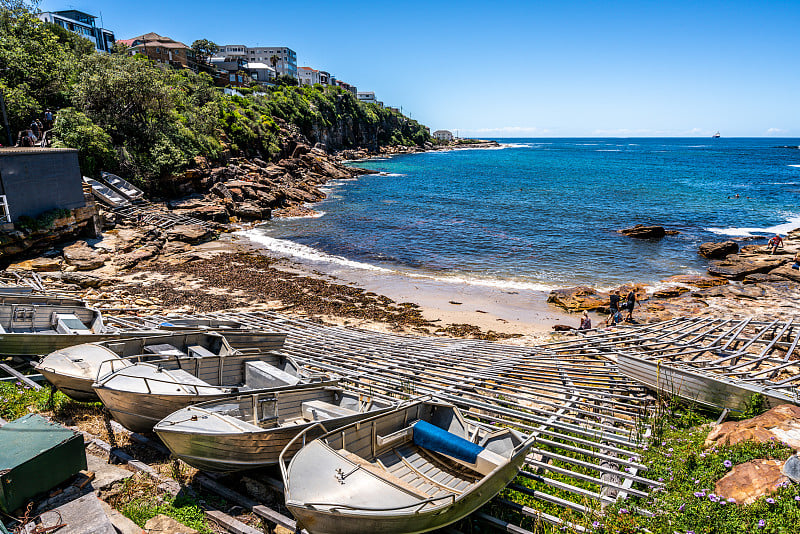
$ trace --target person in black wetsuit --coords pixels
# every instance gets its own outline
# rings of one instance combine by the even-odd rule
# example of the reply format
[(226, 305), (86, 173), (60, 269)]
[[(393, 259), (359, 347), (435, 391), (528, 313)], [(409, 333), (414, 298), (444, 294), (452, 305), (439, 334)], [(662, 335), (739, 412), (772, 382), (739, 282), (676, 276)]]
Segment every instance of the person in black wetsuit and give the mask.
[(608, 324), (616, 324), (616, 316), (619, 311), (620, 295), (618, 290), (613, 290), (610, 295), (610, 303), (609, 307), (610, 311), (610, 314), (606, 322), (608, 326)]
[(627, 295), (625, 305), (627, 311), (627, 315), (625, 318), (625, 322), (633, 322), (633, 318), (632, 315), (635, 305), (637, 302), (636, 294), (634, 289), (631, 289)]

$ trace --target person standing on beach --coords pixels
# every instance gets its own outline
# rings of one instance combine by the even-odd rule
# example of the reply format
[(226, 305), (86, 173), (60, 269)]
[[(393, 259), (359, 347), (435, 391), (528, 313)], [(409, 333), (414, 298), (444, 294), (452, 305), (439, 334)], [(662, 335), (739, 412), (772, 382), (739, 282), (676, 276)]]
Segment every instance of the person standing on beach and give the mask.
[(632, 288), (627, 295), (625, 305), (627, 311), (627, 315), (625, 318), (625, 322), (633, 322), (632, 314), (637, 301), (635, 290)]
[(609, 303), (610, 314), (606, 322), (606, 325), (618, 323), (616, 317), (619, 312), (619, 308), (620, 298), (619, 290), (613, 290), (610, 295), (609, 299), (610, 305)]

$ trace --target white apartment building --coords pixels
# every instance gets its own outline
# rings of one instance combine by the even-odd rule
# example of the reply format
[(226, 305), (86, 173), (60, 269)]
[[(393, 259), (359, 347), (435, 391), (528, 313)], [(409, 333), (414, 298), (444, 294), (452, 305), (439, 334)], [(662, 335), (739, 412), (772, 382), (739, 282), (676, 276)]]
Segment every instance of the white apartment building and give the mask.
[(115, 38), (113, 32), (96, 26), (95, 21), (97, 17), (88, 14), (77, 10), (63, 10), (65, 11), (43, 12), (36, 15), (40, 20), (58, 25), (72, 32), (82, 36), (92, 41), (98, 51), (110, 52), (115, 42)]
[(309, 67), (298, 67), (298, 78), (301, 85), (312, 85), (322, 83), (321, 80), (320, 71)]
[(232, 45), (222, 45), (217, 55), (230, 57), (235, 56), (242, 57), (246, 62), (255, 63), (263, 63), (272, 66), (272, 57), (274, 56), (277, 60), (274, 68), (278, 75), (287, 75), (298, 78), (296, 52), (289, 48), (285, 47), (250, 47), (243, 45), (234, 44)]
[(358, 100), (365, 103), (370, 103), (375, 104), (383, 108), (383, 102), (377, 101), (376, 97), (374, 92), (357, 92), (356, 96), (357, 96)]
[(446, 141), (452, 141), (454, 138), (452, 132), (445, 130), (438, 130), (433, 132), (432, 136), (436, 139)]

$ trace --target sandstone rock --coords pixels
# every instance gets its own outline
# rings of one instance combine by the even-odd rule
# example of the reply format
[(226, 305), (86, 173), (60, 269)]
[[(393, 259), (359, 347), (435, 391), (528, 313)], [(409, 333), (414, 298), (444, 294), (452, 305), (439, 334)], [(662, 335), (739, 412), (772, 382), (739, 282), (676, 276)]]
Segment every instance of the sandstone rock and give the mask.
[(127, 269), (133, 267), (141, 262), (154, 256), (158, 253), (158, 248), (152, 245), (147, 245), (135, 250), (132, 252), (115, 257), (113, 262), (121, 269)]
[(638, 224), (633, 227), (619, 230), (620, 233), (629, 237), (640, 239), (660, 239), (665, 237), (666, 233), (664, 228), (660, 226), (647, 226), (640, 224)]
[(598, 294), (595, 289), (585, 286), (579, 286), (577, 287), (552, 290), (548, 296), (547, 302), (552, 303), (568, 310), (599, 310), (603, 311), (607, 310), (608, 302), (608, 295)]
[(711, 259), (724, 258), (728, 255), (737, 253), (739, 250), (738, 244), (732, 241), (726, 241), (724, 242), (709, 242), (701, 244), (699, 248), (699, 254), (704, 257)]
[(689, 289), (685, 287), (681, 286), (672, 286), (674, 287), (665, 288), (654, 292), (652, 296), (655, 298), (674, 298), (679, 296), (689, 291)]
[(800, 282), (800, 270), (790, 268), (793, 263), (787, 263), (770, 271), (769, 270), (769, 275), (774, 277), (778, 277), (782, 279), (786, 279), (791, 280), (796, 282)]
[(103, 266), (107, 256), (93, 249), (84, 241), (77, 241), (77, 242), (63, 249), (63, 254), (65, 262), (69, 265), (74, 266), (79, 270), (93, 270)]
[(194, 244), (211, 237), (212, 233), (210, 230), (198, 224), (190, 224), (188, 225), (176, 225), (169, 229), (166, 234), (169, 240), (176, 240)]
[(298, 158), (303, 155), (308, 153), (311, 149), (312, 148), (307, 145), (303, 144), (298, 144), (293, 151), (291, 157), (294, 158)]
[(785, 404), (771, 409), (763, 414), (750, 419), (737, 422), (726, 422), (712, 429), (705, 441), (705, 447), (717, 445), (732, 444), (750, 440), (762, 441), (776, 440), (783, 441), (796, 450), (800, 449), (800, 406)]
[(191, 248), (190, 245), (181, 241), (171, 241), (166, 243), (162, 249), (162, 253), (166, 255), (178, 254), (185, 252)]
[[(786, 281), (786, 277), (783, 277), (779, 275), (774, 274), (770, 273), (755, 273), (744, 277), (743, 282), (747, 284), (765, 283)], [(796, 281), (800, 281), (799, 277)], [(793, 271), (796, 273), (799, 271)]]
[(729, 282), (727, 279), (718, 277), (709, 277), (697, 275), (676, 275), (663, 280), (663, 282), (670, 282), (690, 285), (695, 287), (702, 288), (713, 287), (728, 284)]
[(203, 220), (210, 220), (218, 222), (228, 222), (229, 215), (225, 205), (218, 202), (206, 202), (196, 208), (175, 210), (175, 214), (191, 216)]
[(762, 259), (743, 259), (731, 254), (724, 260), (712, 261), (708, 266), (707, 270), (710, 274), (736, 280), (742, 280), (745, 276), (757, 273), (769, 272), (783, 264), (789, 261), (785, 258), (773, 256), (766, 256)]
[(56, 258), (35, 258), (35, 259), (24, 261), (9, 265), (8, 270), (13, 271), (53, 272), (61, 270), (61, 261)]
[(262, 220), (271, 218), (271, 210), (268, 208), (261, 208), (258, 204), (251, 202), (243, 202), (237, 206), (234, 212), (237, 216), (244, 220)]
[(200, 534), (196, 530), (189, 528), (170, 517), (162, 514), (160, 514), (148, 520), (145, 524), (145, 529), (148, 534)]
[(778, 460), (771, 460), (757, 459), (736, 466), (715, 484), (715, 493), (722, 497), (735, 499), (737, 504), (750, 504), (756, 501), (760, 497), (774, 492), (778, 489), (778, 485), (789, 480), (781, 471), (782, 462)]

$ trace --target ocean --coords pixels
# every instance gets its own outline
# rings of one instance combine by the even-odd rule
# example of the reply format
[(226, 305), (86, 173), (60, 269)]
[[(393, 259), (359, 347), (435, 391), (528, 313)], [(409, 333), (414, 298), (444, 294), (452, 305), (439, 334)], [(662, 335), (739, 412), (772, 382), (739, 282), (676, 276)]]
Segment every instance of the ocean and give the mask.
[[(514, 289), (546, 289), (584, 284), (602, 288), (629, 282), (655, 283), (671, 275), (704, 272), (708, 262), (696, 253), (703, 242), (781, 233), (800, 226), (800, 152), (797, 139), (744, 138), (538, 139), (497, 139), (503, 147), (422, 153), (361, 161), (353, 164), (376, 172), (353, 180), (328, 182), (326, 200), (313, 206), (318, 216), (274, 220), (246, 233), (250, 238), (274, 252), (317, 265), (322, 270), (335, 267)], [(681, 233), (656, 241), (635, 240), (619, 234), (617, 230), (637, 224), (658, 225)], [(765, 242), (744, 240), (740, 244)]]

